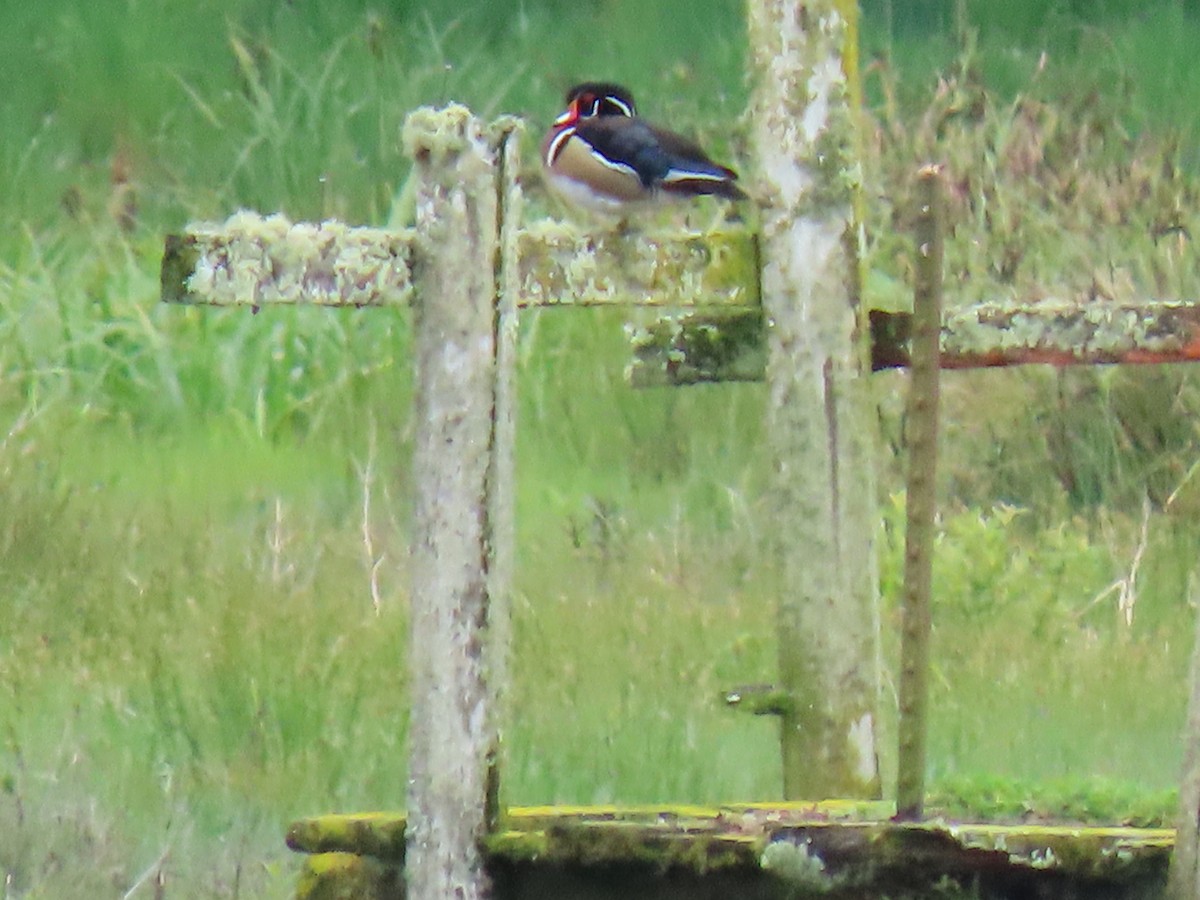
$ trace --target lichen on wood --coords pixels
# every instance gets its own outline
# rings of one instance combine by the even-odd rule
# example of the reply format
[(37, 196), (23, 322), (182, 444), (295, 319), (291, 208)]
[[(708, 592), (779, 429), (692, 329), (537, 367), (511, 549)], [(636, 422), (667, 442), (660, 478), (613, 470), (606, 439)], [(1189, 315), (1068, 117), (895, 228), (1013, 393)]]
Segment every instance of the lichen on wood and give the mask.
[(500, 218), (497, 147), (487, 139), (482, 124), (458, 105), (441, 110), (418, 109), (406, 122), (403, 141), (417, 164), (414, 325), (415, 375), (414, 419), (412, 581), (408, 661), (411, 675), (406, 851), (407, 895), (415, 900), (440, 900), (445, 897), (477, 900), (488, 895), (489, 883), (480, 848), (492, 822), (498, 745), (497, 691), (492, 681), (497, 651), (490, 629), (490, 605), (498, 584), (489, 574), (496, 543), (510, 537), (496, 520), (488, 488), (494, 488), (498, 385), (496, 316)]
[[(1146, 301), (1137, 303), (1040, 301), (1027, 304), (991, 303), (951, 310), (943, 316), (939, 362), (941, 369), (965, 369), (1027, 365), (1161, 364), (1200, 361), (1200, 305), (1193, 301)], [(681, 385), (716, 381), (757, 381), (765, 378), (767, 335), (759, 312), (732, 310), (727, 313), (689, 313), (670, 316), (630, 332), (634, 358), (628, 373), (634, 386)], [(875, 371), (909, 366), (913, 313), (869, 310), (871, 368)]]
[(717, 313), (695, 312), (666, 316), (644, 326), (628, 328), (634, 357), (627, 371), (627, 377), (633, 387), (676, 386), (708, 382), (754, 381), (762, 379), (766, 361), (764, 334), (765, 324), (761, 309), (721, 311)]
[(758, 258), (755, 234), (744, 228), (717, 229), (705, 232), (649, 232), (587, 231), (569, 223), (544, 220), (527, 225), (519, 234), (521, 306), (578, 306), (615, 304), (673, 306), (753, 306), (758, 304)]
[(317, 223), (294, 223), (280, 214), (266, 216), (242, 210), (219, 224), (192, 224), (181, 234), (167, 236), (161, 270), (162, 299), (168, 302), (230, 306), (237, 305), (302, 304), (353, 307), (408, 304), (412, 294), (411, 269), (412, 232), (350, 226), (334, 220)]
[(870, 399), (865, 381), (866, 359), (865, 314), (860, 310), (859, 225), (854, 218), (854, 194), (861, 180), (855, 125), (843, 56), (855, 32), (856, 4), (826, 0), (752, 0), (747, 5), (753, 82), (752, 121), (757, 181), (753, 190), (761, 202), (762, 303), (767, 323), (768, 432), (774, 471), (772, 491), (779, 578), (778, 617), (780, 684), (793, 694), (792, 714), (781, 716), (784, 793), (787, 797), (876, 796), (880, 789), (876, 741), (879, 674), (877, 579)]
[(1200, 304), (1183, 302), (1118, 303), (1107, 301), (1065, 302), (1046, 300), (1023, 306), (999, 303), (978, 305), (949, 313), (943, 321), (942, 340), (943, 368), (972, 368), (1030, 363), (1064, 365), (1086, 363), (1156, 363), (1200, 360)]

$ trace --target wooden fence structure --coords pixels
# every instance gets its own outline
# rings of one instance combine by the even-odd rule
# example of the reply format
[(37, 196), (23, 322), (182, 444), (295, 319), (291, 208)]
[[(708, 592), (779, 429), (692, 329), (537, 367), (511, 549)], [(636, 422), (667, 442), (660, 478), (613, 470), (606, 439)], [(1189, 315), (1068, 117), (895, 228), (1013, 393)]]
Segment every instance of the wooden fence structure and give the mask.
[[(882, 865), (878, 856), (936, 836), (945, 873), (955, 852), (1002, 854), (1022, 871), (1068, 864), (1058, 833), (1030, 841), (1009, 833), (967, 841), (922, 823), (880, 823), (878, 748), (878, 631), (870, 427), (864, 382), (871, 370), (911, 365), (909, 535), (901, 692), (899, 812), (921, 819), (938, 370), (1037, 363), (1159, 362), (1200, 359), (1200, 307), (1186, 304), (994, 306), (940, 315), (939, 173), (924, 169), (916, 313), (871, 313), (861, 301), (854, 114), (857, 87), (844, 48), (855, 46), (855, 2), (768, 0), (748, 4), (755, 70), (754, 123), (761, 225), (683, 234), (590, 233), (556, 222), (522, 222), (518, 121), (507, 118), (485, 125), (460, 105), (411, 113), (403, 137), (419, 176), (415, 225), (399, 232), (245, 214), (167, 238), (162, 270), (162, 297), (170, 302), (233, 305), (412, 306), (416, 370), (412, 614), (408, 660), (413, 689), (407, 817), (300, 822), (288, 840), (309, 853), (358, 850), (358, 864), (333, 856), (309, 867), (308, 896), (321, 897), (322, 885), (360, 878), (362, 897), (396, 891), (394, 867), (362, 869), (362, 855), (404, 861), (408, 897), (488, 896), (490, 857), (530, 862), (574, 841), (548, 814), (503, 812), (500, 767), (508, 644), (508, 600), (513, 564), (513, 460), (516, 323), (521, 309), (544, 305), (649, 304), (671, 312), (635, 336), (631, 378), (639, 386), (756, 379), (767, 381), (780, 571), (778, 678), (767, 692), (730, 696), (730, 704), (780, 717), (785, 798), (793, 801), (852, 798), (886, 837), (867, 831), (843, 863)], [(763, 821), (730, 837), (718, 828), (704, 840), (700, 872), (753, 860), (822, 880), (836, 876), (810, 824), (838, 819), (828, 808), (810, 803), (772, 817), (747, 807), (736, 814)], [(1163, 854), (1169, 838), (1115, 832), (1093, 837), (1097, 852)], [(678, 847), (656, 818), (633, 841), (640, 847)], [(727, 810), (692, 815), (689, 835), (735, 815)], [(628, 823), (619, 815), (598, 814), (600, 822)]]

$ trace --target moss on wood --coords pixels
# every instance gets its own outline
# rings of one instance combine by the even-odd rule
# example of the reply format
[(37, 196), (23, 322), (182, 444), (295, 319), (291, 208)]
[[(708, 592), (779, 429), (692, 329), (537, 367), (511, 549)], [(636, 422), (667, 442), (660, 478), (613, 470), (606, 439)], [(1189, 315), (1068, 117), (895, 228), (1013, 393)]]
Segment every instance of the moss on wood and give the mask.
[(347, 852), (384, 859), (402, 861), (405, 854), (405, 833), (406, 817), (402, 814), (378, 812), (361, 814), (329, 814), (297, 820), (290, 827), (286, 836), (287, 846), (294, 851), (312, 854)]
[(236, 305), (303, 304), (353, 307), (406, 304), (412, 295), (410, 256), (413, 232), (349, 226), (341, 222), (293, 223), (281, 214), (266, 216), (242, 210), (219, 224), (191, 224), (183, 234), (166, 237), (160, 276), (163, 301), (230, 306)]
[[(1136, 304), (1097, 302), (1086, 304), (1041, 303), (1020, 307), (1007, 304), (986, 304), (948, 312), (942, 323), (940, 365), (945, 370), (1033, 364), (1069, 365), (1106, 364), (1146, 364), (1200, 361), (1200, 303), (1148, 301)], [(638, 387), (691, 384), (718, 381), (759, 381), (765, 377), (766, 334), (761, 311), (740, 311), (725, 313), (693, 313), (666, 317), (630, 333), (634, 358), (628, 371), (631, 382)], [(876, 371), (909, 366), (912, 314), (874, 309), (870, 311), (871, 368)]]
[[(851, 896), (920, 896), (931, 884), (990, 885), (995, 896), (1018, 896), (1031, 890), (1074, 891), (1075, 897), (1100, 888), (1110, 897), (1143, 896), (1162, 882), (1173, 843), (1174, 830), (1077, 825), (963, 823), (941, 820), (912, 823), (892, 822), (893, 806), (881, 801), (831, 801), (817, 802), (617, 807), (527, 807), (508, 810), (498, 831), (483, 840), (489, 865), (508, 874), (497, 885), (497, 897), (524, 896), (518, 886), (538, 873), (572, 872), (593, 885), (622, 872), (621, 884), (644, 884), (650, 897), (663, 876), (738, 887), (760, 897)], [(304, 866), (299, 897), (316, 900), (333, 897), (392, 898), (397, 894), (404, 849), (404, 815), (372, 813), (313, 817), (294, 824), (288, 835), (289, 847), (313, 854)], [(595, 888), (588, 896), (627, 896), (627, 892), (605, 893)]]
[(571, 224), (546, 220), (530, 224), (518, 235), (522, 306), (591, 305), (614, 304), (672, 306), (756, 306), (758, 302), (758, 253), (755, 233), (742, 228), (693, 233), (587, 232)]
[(307, 857), (302, 869), (296, 893), (297, 900), (396, 900), (404, 896), (403, 877), (400, 868), (371, 858), (348, 853), (324, 853)]
[(764, 336), (765, 322), (760, 308), (716, 313), (698, 312), (661, 318), (647, 326), (631, 330), (631, 341), (634, 357), (627, 371), (627, 376), (633, 387), (677, 386), (697, 383), (763, 380), (766, 360)]
[[(1003, 853), (1009, 863), (1043, 869), (1056, 868), (1086, 877), (1116, 874), (1140, 856), (1153, 858), (1170, 850), (1174, 829), (1084, 825), (964, 823), (942, 820), (914, 823), (892, 822), (893, 806), (885, 801), (847, 801), (756, 803), (720, 806), (546, 807), (511, 808), (503, 818), (501, 830), (486, 839), (489, 854), (510, 859), (543, 859), (590, 864), (606, 861), (633, 860), (664, 865), (684, 865), (702, 872), (712, 868), (714, 859), (722, 865), (750, 865), (746, 847), (783, 839), (808, 839), (816, 849), (858, 846), (862, 834), (871, 839), (859, 851), (886, 862), (906, 847), (912, 849), (932, 835), (947, 847)], [(292, 850), (315, 855), (350, 853), (398, 863), (404, 861), (404, 814), (378, 812), (363, 814), (331, 814), (299, 820), (288, 830), (287, 843)]]

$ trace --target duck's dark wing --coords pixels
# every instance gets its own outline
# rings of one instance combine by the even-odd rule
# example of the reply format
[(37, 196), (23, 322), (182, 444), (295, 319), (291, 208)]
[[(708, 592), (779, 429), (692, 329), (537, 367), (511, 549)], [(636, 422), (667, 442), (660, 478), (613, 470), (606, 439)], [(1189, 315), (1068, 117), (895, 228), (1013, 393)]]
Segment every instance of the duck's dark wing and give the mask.
[(606, 166), (627, 170), (638, 177), (644, 187), (682, 194), (709, 194), (742, 200), (746, 196), (736, 185), (737, 174), (731, 169), (716, 163), (694, 142), (680, 135), (653, 126), (638, 118), (622, 117), (601, 117), (577, 122), (576, 134)]

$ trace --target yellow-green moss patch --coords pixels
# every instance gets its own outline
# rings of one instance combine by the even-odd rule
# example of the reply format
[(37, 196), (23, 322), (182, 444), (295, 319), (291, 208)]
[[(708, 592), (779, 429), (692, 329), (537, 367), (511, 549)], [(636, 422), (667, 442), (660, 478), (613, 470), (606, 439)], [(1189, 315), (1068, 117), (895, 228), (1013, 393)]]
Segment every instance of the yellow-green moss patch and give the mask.
[(350, 853), (323, 853), (307, 857), (301, 872), (295, 900), (362, 900), (366, 898), (402, 897), (402, 874), (399, 866)]
[(311, 817), (296, 821), (290, 827), (286, 837), (287, 845), (295, 851), (313, 854), (340, 852), (359, 854), (386, 860), (402, 861), (404, 857), (406, 819), (403, 814), (379, 812), (362, 814), (333, 814)]

